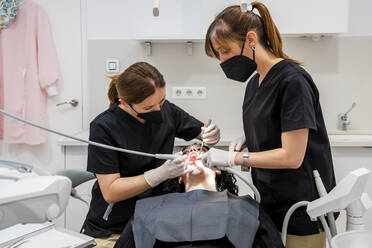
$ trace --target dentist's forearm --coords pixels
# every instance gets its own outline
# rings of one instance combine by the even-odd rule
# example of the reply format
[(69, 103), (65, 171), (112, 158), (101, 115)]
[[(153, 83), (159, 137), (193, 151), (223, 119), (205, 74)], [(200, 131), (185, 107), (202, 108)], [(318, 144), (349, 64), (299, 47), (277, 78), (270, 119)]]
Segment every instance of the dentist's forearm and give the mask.
[[(282, 133), (282, 141), (281, 139), (282, 147), (275, 149), (259, 152), (250, 152), (248, 156), (248, 165), (251, 167), (263, 168), (272, 169), (296, 169), (300, 167), (304, 159), (307, 147), (308, 137), (308, 128), (303, 128), (305, 129), (301, 129), (285, 132)], [(242, 153), (238, 153), (235, 157), (235, 164), (242, 165), (243, 161)]]
[(126, 200), (140, 194), (150, 188), (150, 185), (146, 181), (143, 174), (138, 176), (128, 177), (121, 177), (117, 174), (99, 175), (98, 173), (97, 177), (98, 181), (102, 194), (104, 198), (107, 203), (113, 203), (121, 201)]
[[(251, 167), (271, 169), (296, 169), (302, 164), (302, 160), (300, 160), (295, 156), (291, 156), (291, 154), (282, 148), (278, 148), (280, 149), (276, 149), (260, 152), (249, 152), (248, 161), (248, 165)], [(243, 165), (243, 153), (239, 151), (235, 157), (235, 165)]]

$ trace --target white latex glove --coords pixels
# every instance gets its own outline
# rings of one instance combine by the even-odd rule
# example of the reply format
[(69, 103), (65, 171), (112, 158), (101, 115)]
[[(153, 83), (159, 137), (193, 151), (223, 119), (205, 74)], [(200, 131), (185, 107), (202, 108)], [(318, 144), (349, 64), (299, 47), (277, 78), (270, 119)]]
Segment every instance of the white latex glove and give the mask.
[(242, 151), (246, 146), (246, 140), (245, 136), (240, 136), (242, 137), (239, 137), (233, 141), (229, 144), (229, 151)]
[(235, 157), (237, 153), (238, 152), (228, 151), (222, 150), (214, 148), (211, 148), (208, 152), (202, 155), (202, 160), (205, 166), (210, 168), (215, 169), (226, 167), (231, 167), (235, 166)]
[(154, 187), (166, 180), (168, 179), (177, 177), (190, 172), (193, 170), (191, 169), (186, 169), (186, 163), (187, 155), (183, 155), (173, 160), (168, 160), (163, 164), (159, 167), (145, 172), (144, 175), (146, 182), (152, 187)]
[(202, 140), (205, 144), (209, 145), (213, 145), (212, 146), (218, 143), (220, 139), (220, 130), (217, 125), (213, 124), (208, 125), (210, 126), (200, 128), (202, 131)]

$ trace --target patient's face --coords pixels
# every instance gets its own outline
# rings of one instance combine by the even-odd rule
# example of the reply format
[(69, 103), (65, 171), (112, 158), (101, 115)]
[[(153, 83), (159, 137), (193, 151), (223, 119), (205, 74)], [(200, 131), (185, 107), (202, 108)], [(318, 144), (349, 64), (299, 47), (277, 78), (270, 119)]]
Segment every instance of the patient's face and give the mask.
[(203, 164), (202, 160), (199, 156), (207, 151), (207, 148), (204, 148), (204, 146), (202, 152), (200, 149), (200, 145), (192, 145), (188, 147), (182, 152), (187, 155), (188, 155), (186, 164), (187, 168), (188, 169), (192, 169), (192, 170), (191, 174), (195, 175), (200, 173), (202, 172), (202, 168), (205, 168)]
[[(184, 175), (180, 179), (180, 183), (181, 181), (192, 180), (203, 180), (211, 176), (215, 179), (216, 172), (213, 170), (207, 167), (205, 167), (200, 156), (200, 155), (205, 153), (209, 150), (208, 149), (203, 147), (203, 149), (200, 153), (200, 145), (192, 145), (183, 151), (183, 153), (188, 155), (186, 166), (187, 166), (187, 169), (192, 169), (192, 171), (191, 172)], [(218, 174), (220, 172), (218, 171), (217, 171)]]

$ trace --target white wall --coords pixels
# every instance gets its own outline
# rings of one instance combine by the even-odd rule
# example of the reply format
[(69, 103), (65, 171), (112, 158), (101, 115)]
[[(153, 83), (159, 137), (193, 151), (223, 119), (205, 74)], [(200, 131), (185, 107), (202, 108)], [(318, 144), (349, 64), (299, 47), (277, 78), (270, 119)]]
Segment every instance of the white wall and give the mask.
[[(169, 99), (202, 120), (212, 119), (224, 129), (237, 129), (242, 128), (241, 119), (241, 106), (244, 95), (245, 85), (226, 79), (217, 61), (207, 57), (204, 52), (202, 43), (194, 44), (194, 56), (186, 56), (185, 44), (179, 43), (161, 43), (153, 44), (153, 53), (151, 57), (145, 57), (143, 45), (137, 41), (128, 41), (120, 40), (112, 41), (92, 40), (88, 42), (89, 64), (89, 86), (88, 93), (90, 97), (89, 106), (89, 120), (107, 107), (106, 88), (110, 80), (105, 77), (105, 58), (118, 58), (124, 68), (137, 61), (146, 61), (156, 66), (164, 76), (167, 83), (168, 95)], [(308, 38), (284, 38), (286, 54), (305, 62), (305, 67), (311, 75), (319, 88), (323, 112), (328, 129), (336, 129), (338, 114), (348, 109), (354, 100), (358, 105), (350, 114), (351, 125), (349, 129), (357, 129), (361, 130), (372, 129), (372, 75), (370, 59), (372, 52), (372, 37), (351, 37), (325, 37), (320, 42), (315, 42)], [(207, 100), (176, 100), (171, 98), (171, 86), (207, 86)]]
[[(106, 57), (114, 57), (119, 58), (123, 68), (127, 67), (131, 64), (138, 61), (146, 61), (156, 66), (163, 75), (167, 83), (167, 98), (202, 120), (206, 121), (209, 118), (217, 122), (223, 128), (236, 129), (242, 127), (240, 115), (242, 97), (242, 91), (244, 91), (244, 85), (229, 82), (225, 80), (217, 62), (204, 55), (201, 43), (194, 45), (194, 56), (187, 56), (185, 45), (181, 43), (159, 44), (153, 44), (153, 57), (145, 57), (142, 43), (135, 41), (89, 41), (88, 45), (89, 61), (88, 65), (89, 71), (88, 80), (90, 85), (88, 93), (89, 95), (89, 117), (92, 118), (107, 107), (106, 89), (110, 80), (106, 78), (104, 69)], [(182, 100), (174, 101), (171, 97), (171, 86), (207, 86), (207, 99), (203, 100)], [(222, 117), (226, 114), (226, 118)]]
[[(88, 106), (88, 122), (107, 107), (106, 91), (109, 81), (105, 76), (105, 58), (118, 58), (121, 63), (122, 70), (136, 61), (146, 61), (156, 66), (166, 79), (169, 99), (202, 120), (211, 118), (225, 129), (241, 129), (241, 107), (245, 86), (241, 84), (226, 79), (219, 66), (217, 61), (207, 57), (204, 52), (202, 43), (195, 43), (193, 56), (187, 56), (185, 50), (185, 44), (179, 43), (159, 43), (153, 44), (153, 53), (151, 57), (145, 57), (143, 45), (139, 41), (131, 40), (90, 40), (88, 44), (89, 64), (88, 62), (89, 78), (88, 96), (90, 100)], [(326, 123), (329, 130), (337, 129), (337, 115), (350, 107), (354, 100), (358, 105), (350, 114), (351, 125), (350, 129), (359, 130), (372, 129), (372, 99), (370, 95), (372, 91), (372, 77), (370, 57), (372, 53), (372, 17), (368, 12), (372, 7), (372, 1), (354, 0), (349, 3), (349, 32), (335, 36), (325, 37), (316, 43), (309, 38), (284, 38), (284, 49), (287, 54), (305, 63), (305, 68), (312, 76), (320, 92), (322, 108)], [(175, 100), (171, 98), (171, 86), (207, 86), (207, 100)]]

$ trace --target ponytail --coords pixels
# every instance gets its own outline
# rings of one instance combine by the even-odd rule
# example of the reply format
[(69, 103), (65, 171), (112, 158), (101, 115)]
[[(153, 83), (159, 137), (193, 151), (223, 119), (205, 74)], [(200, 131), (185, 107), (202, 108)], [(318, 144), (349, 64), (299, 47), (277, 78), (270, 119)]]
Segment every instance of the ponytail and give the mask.
[(110, 79), (111, 77), (111, 81), (109, 85), (108, 94), (107, 92), (108, 97), (110, 104), (109, 102), (109, 107), (111, 107), (115, 104), (119, 103), (118, 91), (117, 90), (116, 86), (118, 81), (119, 75), (114, 75), (116, 76), (109, 76)]
[[(272, 19), (268, 9), (263, 3), (257, 2), (251, 2), (252, 10), (245, 13), (241, 12), (240, 6), (236, 5), (225, 8), (221, 13), (219, 13), (209, 27), (206, 35), (205, 50), (207, 56), (219, 58), (219, 55), (212, 45), (212, 40), (222, 47), (228, 47), (227, 43), (231, 41), (236, 41), (243, 42), (245, 39), (248, 31), (255, 31), (258, 38), (258, 42), (277, 57), (289, 60), (299, 65), (303, 63), (291, 58), (284, 53), (282, 49), (282, 38), (275, 24)], [(257, 9), (260, 15), (258, 15), (253, 12), (253, 9)]]
[(254, 8), (258, 10), (259, 13), (263, 23), (265, 37), (266, 39), (266, 45), (270, 50), (276, 57), (290, 60), (295, 63), (302, 66), (302, 62), (293, 59), (288, 56), (283, 52), (282, 45), (282, 39), (280, 33), (272, 19), (272, 18), (269, 11), (266, 6), (262, 3), (258, 2), (253, 2), (251, 3), (252, 7), (252, 12)]

